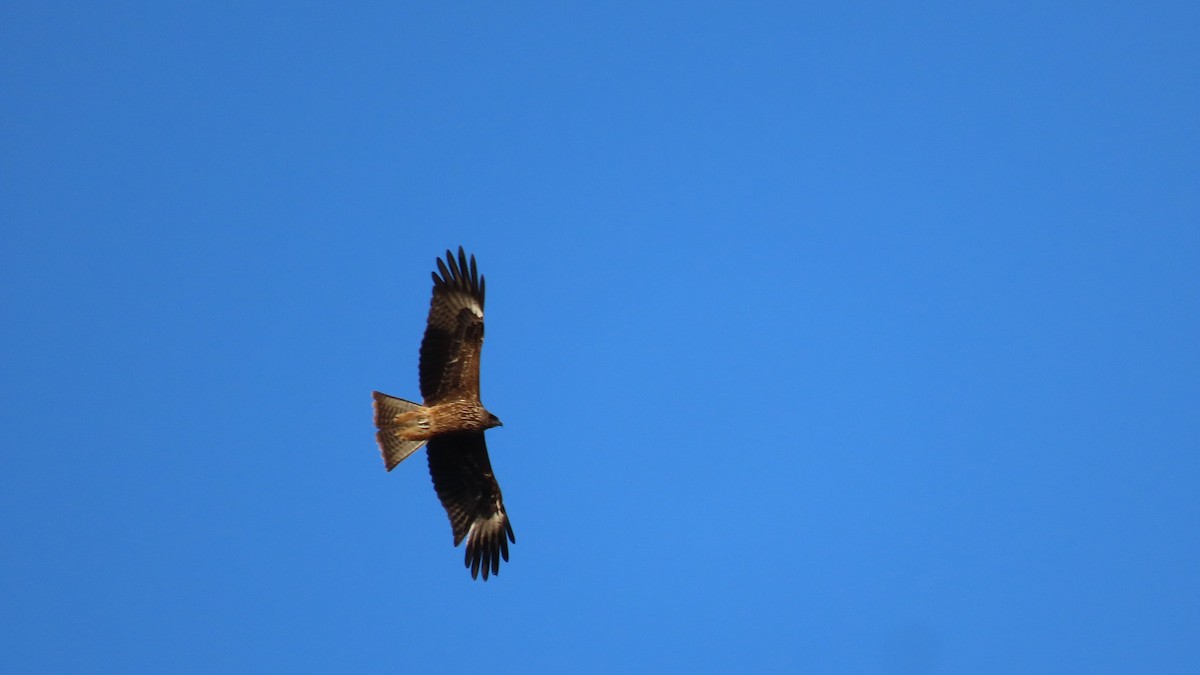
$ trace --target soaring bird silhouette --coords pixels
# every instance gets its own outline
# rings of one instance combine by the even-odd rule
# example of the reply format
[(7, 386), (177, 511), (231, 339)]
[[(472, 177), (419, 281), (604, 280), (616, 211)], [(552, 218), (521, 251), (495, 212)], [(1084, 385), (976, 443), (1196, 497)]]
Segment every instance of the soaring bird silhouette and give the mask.
[(502, 423), (480, 403), (479, 367), (484, 331), (485, 278), (478, 274), (475, 258), (459, 247), (457, 258), (447, 249), (445, 261), (438, 259), (427, 325), (420, 350), (419, 378), (423, 405), (373, 391), (377, 441), (388, 472), (421, 447), (426, 445), (430, 473), (437, 494), (450, 519), (456, 547), (466, 538), (465, 562), (475, 579), (481, 571), (484, 580), (499, 573), (500, 559), (508, 561), (508, 543), (516, 541), (488, 455), (483, 432)]

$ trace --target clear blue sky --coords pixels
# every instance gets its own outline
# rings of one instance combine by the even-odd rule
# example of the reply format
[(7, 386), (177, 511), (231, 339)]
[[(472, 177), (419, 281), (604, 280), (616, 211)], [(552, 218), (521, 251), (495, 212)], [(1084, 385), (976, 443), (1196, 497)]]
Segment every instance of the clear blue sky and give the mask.
[[(1200, 17), (1196, 3), (789, 3), (407, 3), (403, 6), (6, 2), (0, 10), (0, 348), (0, 531), (0, 670), (15, 672), (449, 672), (1194, 673), (1200, 670)], [(462, 243), (488, 278), (488, 338), (483, 357), (483, 401), (506, 422), (487, 439), (517, 537), (509, 564), (487, 584), (469, 579), (420, 455), (387, 475), (373, 440), (370, 391), (417, 397), (416, 362), (435, 256)]]

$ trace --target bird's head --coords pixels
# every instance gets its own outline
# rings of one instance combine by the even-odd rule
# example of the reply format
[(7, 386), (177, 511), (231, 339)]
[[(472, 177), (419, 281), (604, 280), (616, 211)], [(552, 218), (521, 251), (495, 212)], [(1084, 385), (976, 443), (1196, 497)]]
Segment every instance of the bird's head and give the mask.
[(487, 422), (488, 428), (503, 426), (503, 424), (499, 418), (495, 415), (489, 412)]

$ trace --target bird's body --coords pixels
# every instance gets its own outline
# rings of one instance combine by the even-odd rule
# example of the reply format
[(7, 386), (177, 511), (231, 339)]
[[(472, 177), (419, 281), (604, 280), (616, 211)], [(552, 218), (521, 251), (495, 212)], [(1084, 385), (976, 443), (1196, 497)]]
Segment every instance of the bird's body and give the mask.
[[(458, 432), (466, 432), (483, 431), (496, 425), (491, 422), (491, 414), (476, 402), (467, 400), (454, 400), (430, 406), (418, 406), (405, 412), (399, 412), (384, 422), (391, 434), (403, 441), (427, 441), (435, 436)], [(376, 393), (377, 399), (387, 395)]]
[(450, 518), (456, 546), (466, 538), (466, 563), (475, 578), (481, 569), (485, 580), (492, 574), (498, 574), (500, 559), (508, 561), (508, 541), (516, 542), (487, 453), (483, 431), (502, 424), (479, 401), (479, 359), (483, 337), (484, 279), (478, 273), (473, 255), (469, 260), (460, 246), (457, 259), (447, 250), (446, 261), (437, 260), (440, 275), (433, 273), (434, 286), (427, 325), (420, 352), (420, 383), (423, 405), (374, 391), (376, 436), (388, 472), (422, 446), (426, 446), (431, 476), (437, 493)]

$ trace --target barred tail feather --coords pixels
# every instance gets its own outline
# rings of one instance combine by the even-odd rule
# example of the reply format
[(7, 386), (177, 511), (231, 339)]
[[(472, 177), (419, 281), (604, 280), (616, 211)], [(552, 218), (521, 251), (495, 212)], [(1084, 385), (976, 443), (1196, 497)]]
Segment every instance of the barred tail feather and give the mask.
[(412, 441), (399, 438), (395, 429), (385, 429), (377, 432), (376, 436), (387, 471), (391, 471), (402, 461), (426, 444), (426, 440)]
[(423, 407), (418, 404), (377, 392), (373, 392), (375, 417), (374, 421), (378, 431), (376, 437), (387, 471), (391, 470), (410, 455), (425, 445), (426, 440), (407, 440), (399, 436), (400, 428), (395, 422), (396, 416), (402, 413), (418, 410)]

